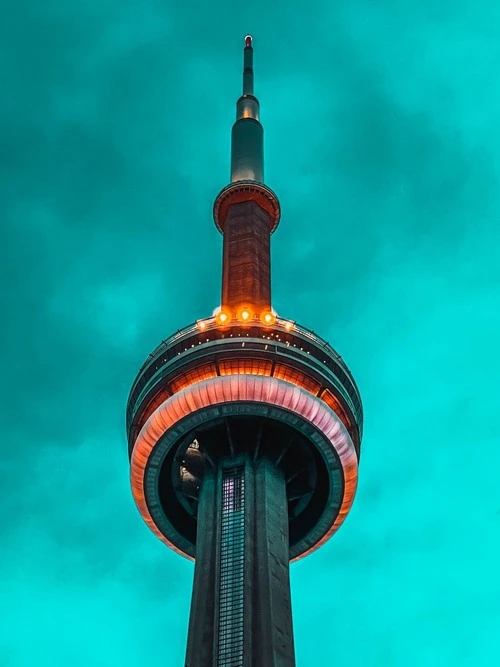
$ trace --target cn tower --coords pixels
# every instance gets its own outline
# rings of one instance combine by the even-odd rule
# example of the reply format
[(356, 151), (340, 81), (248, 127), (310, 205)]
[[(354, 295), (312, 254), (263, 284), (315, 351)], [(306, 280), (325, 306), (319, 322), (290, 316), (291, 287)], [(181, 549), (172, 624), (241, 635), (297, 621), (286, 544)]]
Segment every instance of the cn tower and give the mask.
[[(156, 536), (177, 553), (195, 561), (194, 578), (185, 666), (192, 667), (292, 667), (295, 663), (289, 575), (289, 563), (307, 555), (325, 543), (338, 529), (351, 509), (356, 489), (362, 425), (362, 407), (359, 393), (350, 371), (337, 353), (318, 335), (275, 312), (272, 305), (270, 274), (270, 238), (280, 222), (280, 204), (274, 192), (264, 184), (263, 133), (254, 86), (252, 37), (245, 37), (242, 94), (236, 104), (236, 120), (232, 128), (231, 181), (216, 197), (213, 212), (216, 227), (223, 236), (221, 305), (209, 316), (175, 333), (150, 354), (133, 383), (126, 410), (132, 492), (141, 516)], [(311, 591), (311, 598), (322, 595), (321, 591)]]

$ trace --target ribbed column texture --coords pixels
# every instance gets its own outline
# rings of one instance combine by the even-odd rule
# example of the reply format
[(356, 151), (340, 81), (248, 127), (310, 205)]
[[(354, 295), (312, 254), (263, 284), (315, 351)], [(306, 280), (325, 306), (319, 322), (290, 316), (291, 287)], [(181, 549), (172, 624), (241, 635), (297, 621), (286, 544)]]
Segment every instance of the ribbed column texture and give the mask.
[(234, 204), (230, 207), (224, 227), (223, 258), (222, 306), (232, 309), (244, 304), (253, 306), (259, 309), (270, 309), (271, 305), (270, 270), (270, 223), (268, 214), (259, 207), (255, 202), (250, 201), (245, 203)]

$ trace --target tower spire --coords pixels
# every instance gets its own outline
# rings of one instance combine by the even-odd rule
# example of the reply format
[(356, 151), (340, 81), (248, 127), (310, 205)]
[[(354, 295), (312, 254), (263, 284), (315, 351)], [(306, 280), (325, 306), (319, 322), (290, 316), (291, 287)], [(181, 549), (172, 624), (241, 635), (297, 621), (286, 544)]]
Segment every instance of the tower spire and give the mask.
[(270, 233), (276, 229), (280, 218), (280, 206), (276, 194), (264, 184), (263, 129), (259, 119), (259, 101), (254, 94), (253, 41), (252, 36), (246, 35), (243, 57), (243, 79), (242, 94), (236, 104), (236, 120), (232, 128), (231, 143), (231, 162), (230, 183), (220, 192), (215, 201), (213, 213), (216, 226), (224, 234), (225, 219), (232, 204), (247, 201), (254, 201), (270, 216)]
[(243, 58), (243, 86), (242, 95), (236, 102), (236, 120), (232, 132), (231, 169), (231, 183), (243, 180), (249, 180), (262, 183), (264, 178), (263, 151), (263, 128), (259, 120), (259, 103), (254, 94), (253, 54), (252, 37), (248, 34), (245, 38), (245, 44)]
[(253, 95), (254, 90), (253, 57), (252, 36), (248, 35), (245, 37), (244, 60), (243, 83), (243, 96), (248, 95)]

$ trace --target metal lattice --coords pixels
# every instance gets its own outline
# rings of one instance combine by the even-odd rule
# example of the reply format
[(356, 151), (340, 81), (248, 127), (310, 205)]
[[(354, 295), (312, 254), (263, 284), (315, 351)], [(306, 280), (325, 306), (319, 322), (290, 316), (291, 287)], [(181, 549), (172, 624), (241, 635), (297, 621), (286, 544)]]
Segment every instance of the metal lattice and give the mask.
[(219, 579), (219, 616), (218, 639), (218, 658), (217, 667), (243, 667), (243, 631), (244, 587), (244, 474), (243, 465), (222, 470), (222, 510)]

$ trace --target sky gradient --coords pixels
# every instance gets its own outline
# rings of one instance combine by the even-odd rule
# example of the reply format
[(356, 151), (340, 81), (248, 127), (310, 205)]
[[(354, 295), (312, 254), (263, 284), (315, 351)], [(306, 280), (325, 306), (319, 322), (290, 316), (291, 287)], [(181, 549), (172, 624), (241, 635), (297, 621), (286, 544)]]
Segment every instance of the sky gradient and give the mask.
[(221, 238), (211, 218), (213, 199), (229, 178), (229, 138), (241, 82), (243, 36), (254, 35), (256, 84), (265, 131), (266, 181), (280, 196), (283, 219), (272, 241), (273, 302), (278, 313), (318, 332), (344, 357), (358, 383), (366, 412), (359, 487), (353, 510), (341, 530), (325, 547), (291, 568), (297, 667), (455, 667), (500, 665), (498, 630), (500, 623), (499, 357), (500, 307), (500, 129), (500, 4), (492, 1), (342, 0), (219, 2), (91, 0), (5, 0), (0, 23), (0, 232), (2, 237), (0, 271), (2, 393), (0, 461), (0, 664), (4, 667), (181, 667), (184, 657), (193, 566), (160, 543), (141, 521), (130, 494), (124, 421), (128, 390), (141, 364), (162, 339), (212, 310), (220, 301)]

